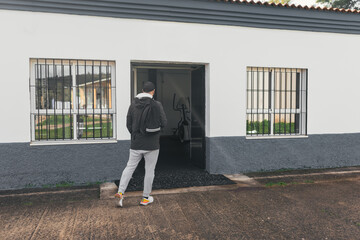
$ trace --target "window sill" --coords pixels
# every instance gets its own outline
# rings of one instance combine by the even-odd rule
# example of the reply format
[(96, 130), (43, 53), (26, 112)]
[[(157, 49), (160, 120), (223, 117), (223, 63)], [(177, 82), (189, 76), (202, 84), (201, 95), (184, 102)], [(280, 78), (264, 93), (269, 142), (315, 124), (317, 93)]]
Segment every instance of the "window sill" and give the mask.
[(96, 140), (61, 140), (53, 141), (55, 140), (42, 141), (38, 141), (30, 142), (30, 146), (38, 146), (55, 145), (65, 145), (84, 144), (100, 144), (113, 143), (117, 143), (117, 141), (118, 140), (114, 139), (98, 140), (94, 139)]
[(306, 135), (278, 135), (274, 136), (246, 136), (246, 139), (249, 140), (258, 140), (265, 139), (263, 140), (270, 139), (301, 139), (308, 138), (308, 136)]

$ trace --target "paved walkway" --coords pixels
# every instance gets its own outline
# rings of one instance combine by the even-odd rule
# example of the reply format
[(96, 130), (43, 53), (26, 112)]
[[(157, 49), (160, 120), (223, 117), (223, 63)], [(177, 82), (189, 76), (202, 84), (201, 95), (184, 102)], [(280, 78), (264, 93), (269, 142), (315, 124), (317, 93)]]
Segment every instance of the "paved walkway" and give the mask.
[(127, 197), (124, 208), (115, 208), (113, 200), (98, 200), (98, 189), (93, 189), (47, 194), (25, 195), (0, 195), (0, 239), (301, 239), (359, 239), (360, 233), (360, 175), (349, 178), (338, 178), (334, 180), (296, 184), (291, 184), (284, 186), (262, 187), (243, 187), (214, 191), (192, 192), (180, 194), (156, 195), (154, 204), (144, 207), (139, 206), (140, 197)]

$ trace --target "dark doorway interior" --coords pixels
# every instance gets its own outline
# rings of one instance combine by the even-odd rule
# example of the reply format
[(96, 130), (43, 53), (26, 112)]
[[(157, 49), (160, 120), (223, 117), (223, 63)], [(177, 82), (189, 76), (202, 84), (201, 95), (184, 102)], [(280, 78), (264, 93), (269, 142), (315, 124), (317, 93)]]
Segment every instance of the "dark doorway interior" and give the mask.
[[(222, 175), (212, 175), (206, 172), (205, 157), (205, 66), (201, 65), (158, 64), (132, 63), (132, 99), (141, 91), (143, 82), (150, 81), (155, 84), (156, 90), (154, 98), (162, 103), (168, 119), (168, 126), (162, 132), (160, 143), (160, 151), (153, 188), (156, 189), (225, 184), (233, 183)], [(144, 165), (144, 160), (142, 160), (135, 172), (133, 178), (130, 182), (128, 190), (141, 190), (143, 185)]]

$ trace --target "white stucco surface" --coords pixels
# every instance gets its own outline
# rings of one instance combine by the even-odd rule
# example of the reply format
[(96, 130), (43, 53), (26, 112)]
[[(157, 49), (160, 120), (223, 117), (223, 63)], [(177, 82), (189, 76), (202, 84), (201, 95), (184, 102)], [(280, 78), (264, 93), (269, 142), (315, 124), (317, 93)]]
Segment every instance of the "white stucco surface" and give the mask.
[(116, 61), (117, 137), (119, 141), (130, 138), (125, 126), (127, 109), (130, 102), (130, 62), (134, 60), (202, 63), (207, 64), (206, 75), (207, 86), (206, 127), (208, 137), (225, 136), (245, 136), (246, 114), (246, 66), (300, 68), (308, 69), (308, 134), (347, 133), (360, 132), (360, 112), (359, 108), (360, 96), (359, 45), (360, 35), (353, 35), (296, 31), (261, 29), (227, 26), (122, 19), (0, 10), (0, 69), (1, 73), (0, 84), (1, 88), (0, 101), (0, 142), (30, 142), (30, 132), (29, 58), (91, 59), (112, 60)]

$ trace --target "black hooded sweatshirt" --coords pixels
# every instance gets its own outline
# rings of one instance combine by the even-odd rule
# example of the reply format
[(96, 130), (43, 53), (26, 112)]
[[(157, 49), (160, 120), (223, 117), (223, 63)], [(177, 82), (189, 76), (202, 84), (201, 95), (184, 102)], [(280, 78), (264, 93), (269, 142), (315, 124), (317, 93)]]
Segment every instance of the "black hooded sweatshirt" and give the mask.
[(161, 103), (152, 99), (151, 94), (142, 93), (137, 95), (137, 96), (132, 103), (129, 108), (127, 116), (127, 127), (131, 135), (131, 149), (136, 150), (156, 150), (160, 148), (160, 131), (149, 133), (145, 133), (139, 128), (144, 127), (139, 123), (144, 120), (144, 110), (151, 104), (155, 111), (158, 112), (157, 117), (158, 119), (151, 119), (151, 124), (158, 123), (160, 128), (164, 128), (167, 123), (167, 119)]

